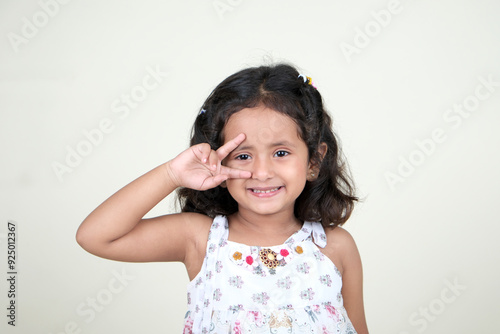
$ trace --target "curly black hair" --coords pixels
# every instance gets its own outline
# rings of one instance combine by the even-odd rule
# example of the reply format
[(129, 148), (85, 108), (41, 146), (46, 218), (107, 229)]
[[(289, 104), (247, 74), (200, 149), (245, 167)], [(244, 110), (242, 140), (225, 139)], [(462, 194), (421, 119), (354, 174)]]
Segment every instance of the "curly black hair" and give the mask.
[[(319, 168), (319, 176), (313, 181), (308, 181), (295, 203), (294, 213), (297, 218), (303, 221), (320, 221), (325, 227), (341, 225), (350, 217), (354, 204), (359, 199), (355, 196), (353, 183), (340, 150), (337, 138), (333, 132), (331, 118), (324, 108), (321, 95), (313, 85), (310, 78), (301, 76), (293, 66), (286, 64), (279, 64), (272, 66), (263, 66), (244, 69), (228, 77), (214, 89), (204, 103), (194, 123), (190, 145), (208, 142), (214, 151), (224, 144), (223, 129), (231, 115), (243, 109), (264, 106), (289, 116), (297, 125), (300, 138), (307, 144), (310, 162)], [(231, 196), (226, 188), (220, 186), (202, 192), (186, 188), (180, 188), (177, 193), (183, 212), (197, 212), (213, 217), (217, 215), (229, 215), (238, 211), (238, 204)], [(324, 157), (317, 151), (321, 143), (327, 143), (327, 151)]]

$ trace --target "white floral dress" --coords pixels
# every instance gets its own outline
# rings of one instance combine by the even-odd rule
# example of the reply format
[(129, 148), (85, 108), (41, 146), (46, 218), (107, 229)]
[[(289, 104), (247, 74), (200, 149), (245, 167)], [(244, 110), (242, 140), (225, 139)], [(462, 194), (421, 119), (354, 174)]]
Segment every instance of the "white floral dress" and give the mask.
[(200, 272), (188, 285), (188, 311), (185, 318), (184, 334), (233, 333), (347, 333), (352, 334), (356, 332), (345, 310), (341, 293), (342, 279), (339, 271), (330, 259), (323, 254), (318, 247), (326, 247), (326, 236), (320, 223), (305, 222), (302, 228), (287, 239), (283, 245), (267, 247), (250, 246), (226, 240), (228, 236), (228, 222), (226, 216), (217, 216), (213, 221), (208, 238), (206, 255)]

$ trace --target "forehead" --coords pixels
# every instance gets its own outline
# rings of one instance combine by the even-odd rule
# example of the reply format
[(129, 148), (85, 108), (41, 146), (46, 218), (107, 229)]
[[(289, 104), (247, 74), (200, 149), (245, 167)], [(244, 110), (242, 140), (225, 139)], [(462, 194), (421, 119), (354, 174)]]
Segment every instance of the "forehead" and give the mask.
[(276, 142), (282, 140), (302, 140), (299, 135), (299, 130), (297, 125), (292, 118), (284, 114), (262, 106), (252, 108), (246, 108), (231, 115), (223, 130), (224, 138), (224, 143), (241, 133), (245, 133), (247, 137), (246, 141), (271, 142)]

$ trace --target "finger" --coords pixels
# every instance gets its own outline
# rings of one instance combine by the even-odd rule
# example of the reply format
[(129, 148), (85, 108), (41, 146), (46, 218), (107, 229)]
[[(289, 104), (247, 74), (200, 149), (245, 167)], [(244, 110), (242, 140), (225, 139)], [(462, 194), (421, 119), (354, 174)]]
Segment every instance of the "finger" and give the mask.
[(226, 175), (219, 174), (215, 175), (206, 179), (201, 186), (199, 190), (205, 190), (217, 187), (218, 186), (223, 182), (228, 179), (228, 176)]
[(221, 166), (221, 174), (223, 175), (227, 175), (227, 178), (239, 178), (243, 179), (250, 178), (252, 175), (250, 171), (247, 171), (238, 169), (230, 168), (225, 166)]
[(193, 152), (198, 159), (203, 163), (207, 163), (209, 156), (211, 152), (211, 148), (209, 144), (205, 143), (204, 143), (194, 146), (193, 148)]
[(223, 145), (217, 150), (217, 154), (220, 160), (222, 160), (226, 157), (235, 149), (245, 140), (246, 136), (243, 132), (237, 136)]
[(211, 171), (215, 172), (218, 170), (220, 163), (219, 157), (215, 151), (211, 150), (207, 158), (207, 159), (206, 163)]

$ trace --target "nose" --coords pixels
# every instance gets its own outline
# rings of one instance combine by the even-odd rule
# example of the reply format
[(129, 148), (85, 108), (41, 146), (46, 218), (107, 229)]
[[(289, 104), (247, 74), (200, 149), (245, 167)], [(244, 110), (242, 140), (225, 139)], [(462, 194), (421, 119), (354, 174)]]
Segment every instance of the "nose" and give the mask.
[(256, 157), (255, 159), (254, 157), (254, 162), (252, 168), (252, 177), (260, 181), (264, 181), (274, 176), (274, 168), (271, 159), (264, 157)]

